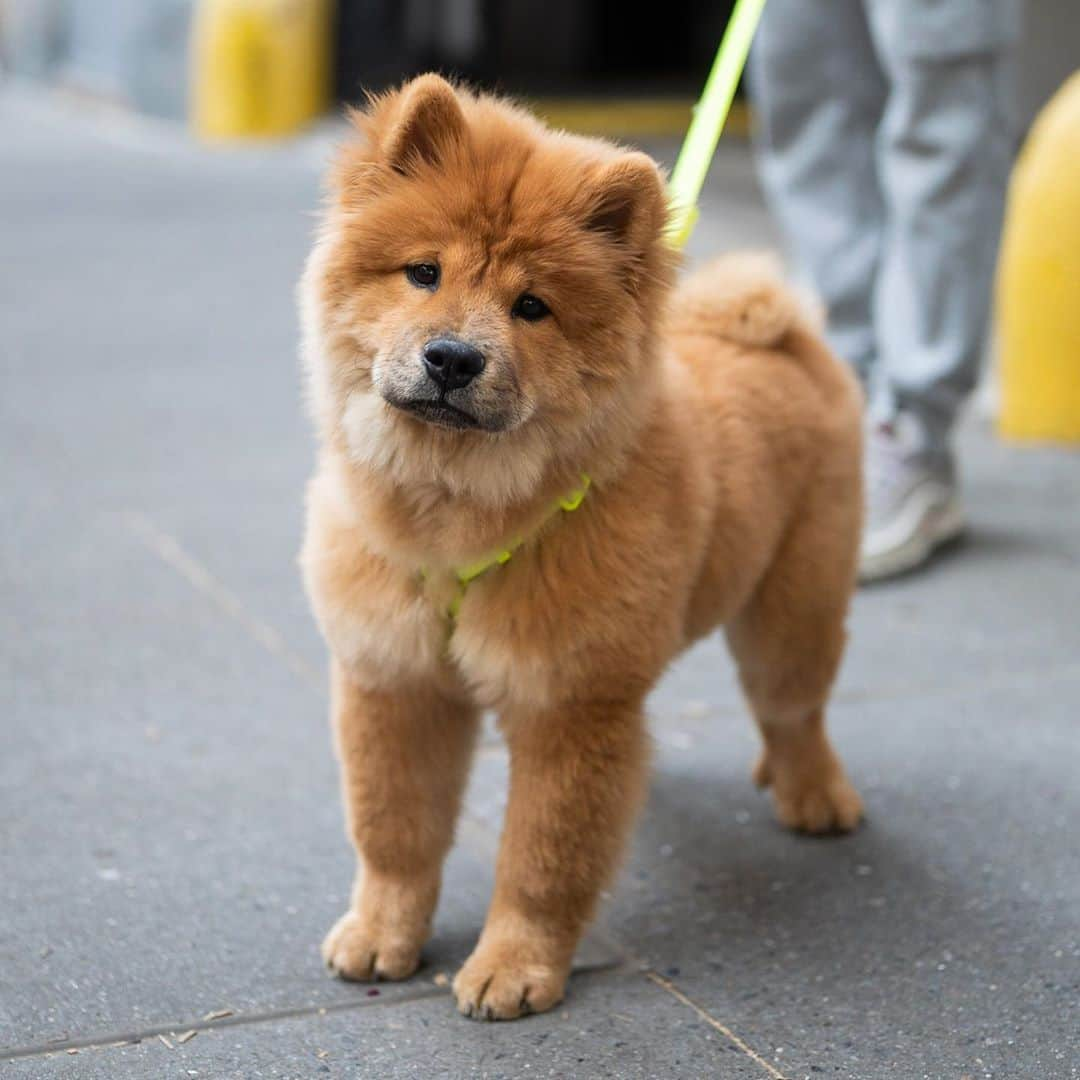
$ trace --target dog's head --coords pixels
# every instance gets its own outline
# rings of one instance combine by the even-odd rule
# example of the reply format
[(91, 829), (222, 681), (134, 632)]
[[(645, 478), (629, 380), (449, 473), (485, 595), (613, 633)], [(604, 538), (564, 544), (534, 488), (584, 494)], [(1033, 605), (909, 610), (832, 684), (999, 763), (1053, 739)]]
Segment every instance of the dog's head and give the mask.
[(434, 480), (496, 501), (526, 493), (553, 460), (598, 441), (603, 427), (649, 392), (653, 359), (650, 338), (672, 275), (673, 258), (663, 239), (665, 204), (663, 180), (650, 158), (601, 142), (549, 131), (531, 116), (503, 102), (459, 91), (438, 76), (426, 75), (371, 103), (353, 118), (360, 137), (344, 147), (331, 173), (331, 204), (304, 280), (305, 328), (316, 410), (325, 433), (354, 459), (394, 473), (397, 481)]

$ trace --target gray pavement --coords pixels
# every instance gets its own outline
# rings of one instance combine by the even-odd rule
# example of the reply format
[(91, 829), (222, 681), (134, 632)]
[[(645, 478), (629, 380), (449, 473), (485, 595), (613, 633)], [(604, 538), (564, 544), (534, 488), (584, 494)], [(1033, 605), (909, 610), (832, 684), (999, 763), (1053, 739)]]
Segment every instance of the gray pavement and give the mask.
[[(832, 715), (836, 739), (868, 803), (868, 825), (848, 839), (810, 841), (783, 833), (747, 778), (756, 743), (717, 640), (680, 660), (652, 699), (657, 750), (654, 789), (629, 858), (581, 955), (566, 1003), (552, 1014), (509, 1025), (472, 1024), (455, 1015), (444, 979), (466, 956), (483, 920), (506, 775), (498, 740), (484, 743), (424, 969), (405, 985), (347, 986), (323, 975), (316, 945), (345, 902), (351, 871), (325, 717), (322, 652), (294, 571), (311, 440), (299, 406), (292, 291), (311, 231), (326, 132), (284, 148), (200, 151), (169, 130), (10, 93), (0, 95), (0, 780), (0, 1072), (15, 1077), (620, 1077), (1063, 1078), (1080, 1076), (1080, 792), (1080, 453), (1002, 447), (974, 420), (961, 439), (972, 536), (922, 575), (858, 595), (850, 651)], [(691, 253), (773, 241), (742, 144), (721, 149)]]

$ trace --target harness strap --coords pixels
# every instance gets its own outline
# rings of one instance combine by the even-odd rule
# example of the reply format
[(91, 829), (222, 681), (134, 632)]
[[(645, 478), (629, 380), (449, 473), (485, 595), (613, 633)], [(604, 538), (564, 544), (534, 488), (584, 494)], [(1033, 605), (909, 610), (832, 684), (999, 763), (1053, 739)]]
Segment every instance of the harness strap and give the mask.
[[(446, 614), (451, 634), (469, 584), (492, 569), (509, 562), (513, 555), (530, 537), (517, 537), (505, 547), (494, 554), (458, 568), (453, 572), (456, 582), (456, 591), (446, 607)], [(545, 519), (540, 528), (559, 512), (568, 513), (575, 511), (582, 505), (591, 484), (588, 474), (582, 473), (580, 486), (556, 500), (551, 512)], [(430, 575), (425, 567), (420, 570), (421, 579), (426, 582)]]

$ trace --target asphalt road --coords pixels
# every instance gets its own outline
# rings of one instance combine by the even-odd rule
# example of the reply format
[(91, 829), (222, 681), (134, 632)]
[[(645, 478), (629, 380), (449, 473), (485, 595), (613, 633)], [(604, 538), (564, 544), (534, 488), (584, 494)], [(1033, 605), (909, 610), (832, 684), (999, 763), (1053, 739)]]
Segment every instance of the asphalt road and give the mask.
[[(6, 1077), (601, 1077), (1063, 1078), (1080, 1076), (1080, 454), (1004, 448), (974, 421), (961, 438), (971, 537), (921, 576), (859, 594), (850, 650), (831, 719), (837, 742), (868, 804), (868, 824), (851, 838), (811, 841), (782, 832), (748, 779), (756, 742), (718, 641), (704, 644), (676, 666), (652, 700), (657, 750), (654, 790), (629, 859), (583, 952), (564, 1007), (517, 1024), (485, 1025), (458, 1018), (443, 979), (467, 954), (484, 918), (506, 768), (497, 740), (484, 743), (425, 967), (410, 983), (371, 988), (334, 982), (322, 972), (316, 945), (345, 902), (351, 873), (326, 722), (322, 648), (307, 612), (294, 564), (312, 444), (298, 398), (293, 288), (310, 235), (326, 133), (282, 149), (198, 150), (170, 131), (8, 93), (0, 97), (0, 1071)], [(744, 145), (725, 146), (714, 170), (693, 252), (771, 241)]]

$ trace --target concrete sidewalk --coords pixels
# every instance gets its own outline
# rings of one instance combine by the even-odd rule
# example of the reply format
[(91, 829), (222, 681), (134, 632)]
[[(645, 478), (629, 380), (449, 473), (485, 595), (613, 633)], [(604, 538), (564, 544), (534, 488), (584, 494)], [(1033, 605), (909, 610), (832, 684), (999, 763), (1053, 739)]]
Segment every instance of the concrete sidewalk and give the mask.
[[(563, 1007), (516, 1024), (473, 1024), (457, 1016), (444, 980), (466, 956), (483, 921), (504, 792), (505, 756), (494, 738), (482, 749), (425, 968), (404, 985), (350, 986), (324, 976), (317, 943), (346, 902), (351, 872), (325, 715), (324, 657), (294, 570), (311, 441), (299, 404), (292, 291), (311, 232), (324, 138), (279, 149), (203, 152), (165, 132), (9, 95), (0, 97), (0, 710), (0, 1073), (6, 1077), (627, 1077), (1060, 1078), (1080, 1076), (1080, 616), (1080, 454), (1004, 449), (975, 424), (962, 437), (972, 536), (923, 575), (858, 595), (851, 648), (831, 719), (837, 742), (868, 804), (869, 823), (849, 839), (811, 840), (784, 833), (748, 780), (756, 743), (718, 640), (682, 660), (655, 694), (656, 781), (630, 857), (587, 944)], [(771, 241), (744, 146), (726, 145), (716, 163), (693, 253)]]

